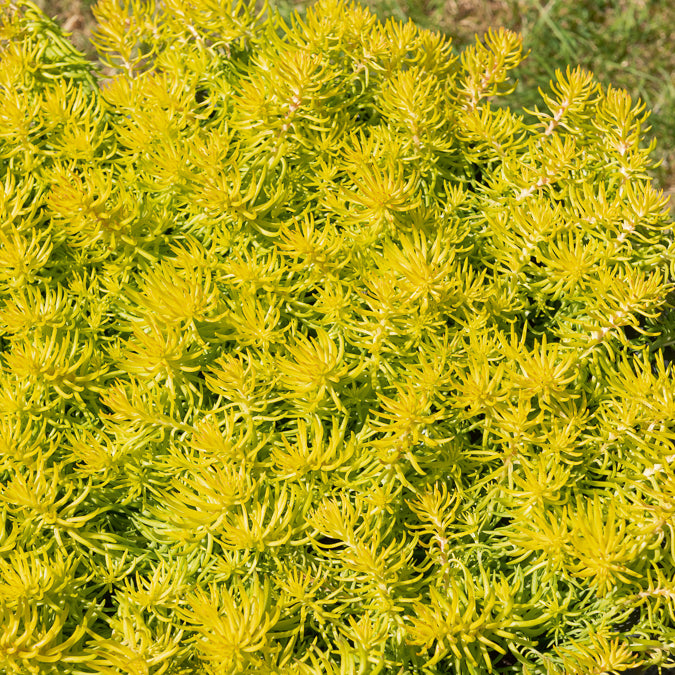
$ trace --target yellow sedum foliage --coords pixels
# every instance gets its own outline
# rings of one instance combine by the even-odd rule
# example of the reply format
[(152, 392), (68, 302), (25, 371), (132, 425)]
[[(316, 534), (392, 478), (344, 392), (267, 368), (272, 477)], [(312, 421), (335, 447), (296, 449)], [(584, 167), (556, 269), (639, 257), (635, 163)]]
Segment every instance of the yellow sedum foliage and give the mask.
[(647, 178), (651, 148), (644, 144), (646, 112), (621, 89), (603, 89), (580, 68), (559, 73), (536, 110), (519, 112), (500, 107), (495, 98), (511, 89), (510, 72), (523, 58), (519, 35), (494, 30), (457, 56), (446, 38), (394, 20), (381, 25), (369, 10), (337, 0), (323, 0), (287, 25), (267, 7), (213, 0), (99, 0), (95, 41), (107, 73), (99, 73), (28, 0), (1, 0), (0, 28), (0, 672), (17, 675), (359, 674), (608, 673), (675, 660), (675, 401), (672, 298), (675, 251), (665, 201)]

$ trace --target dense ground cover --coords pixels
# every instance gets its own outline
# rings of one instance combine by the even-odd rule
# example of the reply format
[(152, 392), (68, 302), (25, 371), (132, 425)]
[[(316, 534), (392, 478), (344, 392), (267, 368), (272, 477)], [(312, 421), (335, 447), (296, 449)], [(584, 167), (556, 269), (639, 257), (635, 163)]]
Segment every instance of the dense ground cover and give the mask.
[[(675, 67), (675, 4), (667, 0), (585, 0), (570, 2), (562, 0), (389, 0), (370, 0), (366, 3), (383, 19), (391, 16), (401, 20), (411, 18), (422, 27), (441, 31), (452, 37), (457, 48), (472, 43), (476, 34), (483, 34), (490, 28), (502, 26), (523, 34), (525, 50), (530, 50), (530, 55), (517, 71), (519, 84), (513, 95), (504, 101), (526, 107), (536, 105), (538, 86), (546, 87), (558, 69), (578, 64), (593, 71), (600, 82), (625, 88), (635, 97), (641, 98), (651, 112), (652, 135), (659, 139), (654, 155), (663, 163), (651, 172), (657, 183), (671, 199), (671, 209), (675, 209)], [(92, 58), (97, 58), (90, 40), (94, 21), (91, 0), (39, 0), (38, 4), (72, 33), (72, 42)], [(300, 0), (278, 0), (274, 3), (287, 18), (294, 9), (304, 11), (311, 3)]]
[(491, 31), (456, 55), (448, 41), (411, 24), (380, 23), (365, 9), (328, 0), (287, 24), (241, 3), (234, 9), (204, 0), (149, 3), (102, 0), (96, 9), (103, 78), (30, 3), (4, 3), (0, 43), (0, 320), (2, 364), (0, 371), (0, 666), (8, 673), (54, 674), (417, 673), (603, 673), (671, 662), (675, 646), (675, 402), (672, 299), (675, 246), (665, 202), (652, 184), (644, 108), (622, 89), (601, 86), (582, 68), (560, 70), (527, 112), (497, 102), (516, 95), (508, 76), (521, 63), (522, 43), (516, 32)]

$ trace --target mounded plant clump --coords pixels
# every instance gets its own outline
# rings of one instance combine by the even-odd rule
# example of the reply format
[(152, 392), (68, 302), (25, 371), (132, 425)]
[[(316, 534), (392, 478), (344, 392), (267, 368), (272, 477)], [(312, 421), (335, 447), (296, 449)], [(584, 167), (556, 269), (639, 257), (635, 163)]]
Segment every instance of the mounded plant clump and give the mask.
[(99, 1), (97, 47), (114, 75), (104, 79), (32, 4), (22, 0), (3, 4), (0, 28), (0, 509), (0, 668), (3, 673), (113, 674), (358, 673), (605, 673), (670, 663), (675, 655), (675, 388), (670, 358), (675, 331), (669, 303), (675, 257), (665, 201), (649, 182), (644, 108), (619, 89), (604, 90), (582, 69), (561, 72), (535, 111), (512, 111), (494, 104), (523, 55), (518, 35), (496, 30), (456, 57), (446, 38), (394, 21), (382, 25), (364, 8), (323, 0), (287, 27), (273, 12), (211, 0)]

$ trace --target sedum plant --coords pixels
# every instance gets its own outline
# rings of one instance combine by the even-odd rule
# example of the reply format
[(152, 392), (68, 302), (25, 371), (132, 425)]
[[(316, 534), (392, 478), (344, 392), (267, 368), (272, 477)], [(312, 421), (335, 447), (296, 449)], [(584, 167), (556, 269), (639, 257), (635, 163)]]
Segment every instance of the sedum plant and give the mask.
[(394, 20), (382, 25), (366, 8), (323, 0), (287, 24), (272, 10), (208, 0), (99, 0), (96, 42), (107, 75), (96, 70), (28, 0), (3, 0), (0, 30), (0, 669), (4, 673), (98, 675), (459, 673), (600, 674), (672, 664), (675, 656), (675, 390), (671, 360), (675, 329), (671, 306), (675, 253), (666, 203), (647, 178), (646, 111), (623, 90), (602, 88), (581, 68), (560, 72), (529, 117), (495, 104), (523, 56), (518, 35), (494, 30), (456, 56), (447, 38)]

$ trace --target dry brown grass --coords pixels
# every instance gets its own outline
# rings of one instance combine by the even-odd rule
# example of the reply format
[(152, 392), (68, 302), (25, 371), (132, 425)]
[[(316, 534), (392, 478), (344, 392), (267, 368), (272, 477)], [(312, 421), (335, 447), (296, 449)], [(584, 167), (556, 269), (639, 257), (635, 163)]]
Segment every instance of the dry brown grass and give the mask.
[(70, 35), (70, 39), (76, 47), (92, 59), (96, 59), (96, 51), (90, 41), (95, 22), (91, 8), (91, 3), (81, 0), (33, 0), (49, 17), (55, 19)]

